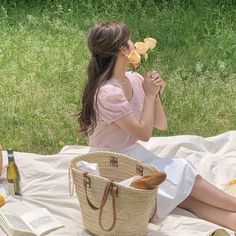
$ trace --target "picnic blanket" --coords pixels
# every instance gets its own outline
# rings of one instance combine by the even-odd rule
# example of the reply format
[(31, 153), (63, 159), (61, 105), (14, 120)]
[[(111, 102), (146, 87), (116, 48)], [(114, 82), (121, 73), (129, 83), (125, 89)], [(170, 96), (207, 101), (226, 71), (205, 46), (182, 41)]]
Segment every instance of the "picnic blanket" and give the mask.
[[(31, 153), (15, 152), (15, 159), (21, 175), (21, 185), (23, 197), (14, 198), (2, 207), (6, 208), (11, 206), (11, 202), (18, 201), (22, 201), (27, 203), (33, 207), (46, 207), (65, 227), (49, 233), (50, 236), (87, 236), (90, 234), (84, 229), (78, 200), (76, 194), (69, 196), (68, 172), (68, 167), (70, 160), (79, 155), (87, 153), (90, 147), (85, 146), (64, 146), (58, 154), (52, 155), (42, 155)], [(230, 131), (213, 137), (204, 138), (199, 136), (189, 135), (162, 137), (152, 137), (149, 142), (141, 142), (139, 143), (163, 158), (170, 156), (183, 157), (190, 161), (205, 179), (223, 190), (229, 181), (236, 178), (236, 131)], [(191, 213), (177, 207), (170, 215), (163, 219), (155, 219), (154, 222), (149, 224), (148, 229), (148, 236), (177, 236), (175, 235), (188, 236), (192, 235), (201, 236), (209, 235), (217, 229), (222, 229), (222, 227), (197, 218)], [(3, 165), (7, 165), (7, 156), (5, 150), (3, 153)], [(234, 235), (233, 231), (226, 229), (229, 235)], [(0, 235), (5, 236), (5, 232), (0, 229)], [(0, 187), (5, 185), (4, 180), (1, 180)]]

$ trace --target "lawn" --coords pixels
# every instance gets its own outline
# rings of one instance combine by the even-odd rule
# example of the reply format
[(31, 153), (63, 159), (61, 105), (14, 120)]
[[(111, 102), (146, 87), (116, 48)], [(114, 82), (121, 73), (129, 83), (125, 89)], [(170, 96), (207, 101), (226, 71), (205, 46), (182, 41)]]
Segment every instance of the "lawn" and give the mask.
[[(236, 1), (204, 0), (183, 1), (179, 0), (166, 1), (142, 0), (117, 0), (111, 1), (105, 0), (97, 1), (93, 0), (79, 1), (72, 0), (50, 1), (45, 0), (25, 1), (0, 1), (0, 143), (5, 147), (13, 147), (16, 151), (35, 152), (44, 154), (55, 153), (59, 151), (63, 145), (76, 144), (87, 144), (87, 139), (77, 137), (79, 126), (73, 114), (80, 108), (81, 95), (86, 77), (86, 69), (90, 56), (86, 43), (87, 32), (95, 23), (107, 20), (123, 20), (132, 30), (132, 37), (133, 41), (141, 40), (148, 35), (157, 38), (158, 45), (148, 62), (148, 68), (154, 68), (160, 72), (167, 85), (163, 98), (164, 105), (168, 118), (169, 126), (167, 131), (154, 130), (153, 135), (163, 136), (189, 134), (200, 135), (206, 137), (216, 135), (236, 128), (236, 5)], [(146, 72), (140, 68), (139, 73)]]

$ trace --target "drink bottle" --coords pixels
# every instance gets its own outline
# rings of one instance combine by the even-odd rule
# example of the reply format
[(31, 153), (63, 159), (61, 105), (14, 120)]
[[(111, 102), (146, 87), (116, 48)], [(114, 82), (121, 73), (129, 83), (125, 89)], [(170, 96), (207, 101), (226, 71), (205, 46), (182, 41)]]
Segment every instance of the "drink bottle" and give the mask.
[(12, 147), (7, 149), (8, 160), (7, 173), (7, 177), (9, 193), (11, 195), (20, 195), (20, 185), (19, 183), (20, 179), (19, 172), (14, 159), (14, 155)]

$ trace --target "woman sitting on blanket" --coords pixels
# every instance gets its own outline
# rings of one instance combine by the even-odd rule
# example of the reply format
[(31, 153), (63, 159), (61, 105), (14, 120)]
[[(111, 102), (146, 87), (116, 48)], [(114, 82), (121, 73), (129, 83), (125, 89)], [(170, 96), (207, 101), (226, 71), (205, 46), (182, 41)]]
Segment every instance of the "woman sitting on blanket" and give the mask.
[(134, 72), (126, 71), (129, 63), (128, 56), (130, 52), (134, 47), (131, 37), (130, 31), (124, 23), (116, 22), (107, 22), (95, 26), (90, 31), (88, 38), (88, 46), (91, 52), (92, 56), (91, 60), (88, 66), (88, 80), (83, 95), (82, 104), (82, 108), (78, 115), (78, 119), (81, 127), (81, 131), (88, 135), (91, 151), (106, 150), (123, 153), (136, 159), (146, 164), (152, 164), (167, 174), (166, 180), (159, 186), (158, 193), (158, 208), (157, 213), (158, 217), (165, 217), (177, 206), (193, 213), (198, 217), (234, 230), (236, 231), (236, 198), (233, 197), (223, 192), (203, 179), (191, 164), (183, 158), (177, 158), (169, 157), (161, 158), (157, 156), (137, 143), (137, 140), (148, 141), (152, 134), (153, 126), (161, 130), (167, 129), (167, 121), (162, 102), (159, 96), (159, 91), (164, 92), (165, 85), (159, 73), (155, 71), (149, 71), (143, 76)]

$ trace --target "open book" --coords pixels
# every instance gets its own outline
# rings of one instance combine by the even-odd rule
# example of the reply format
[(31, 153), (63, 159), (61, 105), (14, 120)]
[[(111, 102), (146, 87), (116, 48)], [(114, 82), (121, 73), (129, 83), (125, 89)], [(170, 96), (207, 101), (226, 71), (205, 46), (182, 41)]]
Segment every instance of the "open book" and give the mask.
[(61, 227), (63, 227), (63, 225), (58, 222), (49, 211), (45, 208), (36, 208), (36, 209), (26, 213), (20, 216), (17, 215), (6, 211), (0, 210), (0, 225), (4, 231), (5, 231), (8, 236), (41, 236), (45, 235), (50, 232)]

